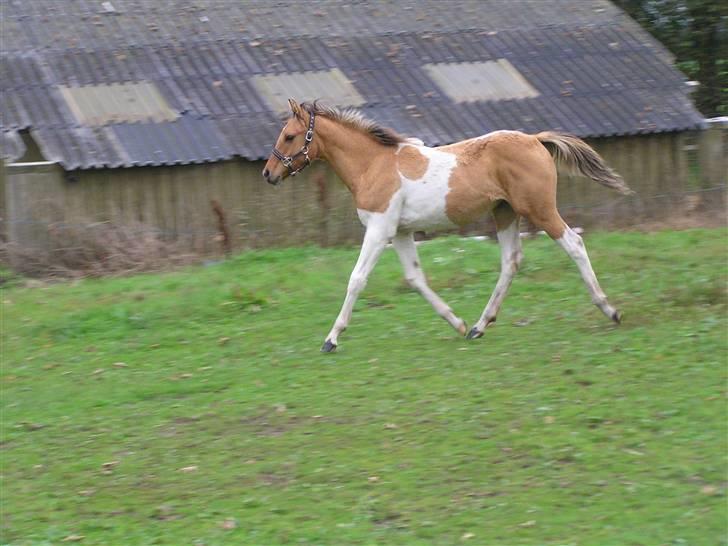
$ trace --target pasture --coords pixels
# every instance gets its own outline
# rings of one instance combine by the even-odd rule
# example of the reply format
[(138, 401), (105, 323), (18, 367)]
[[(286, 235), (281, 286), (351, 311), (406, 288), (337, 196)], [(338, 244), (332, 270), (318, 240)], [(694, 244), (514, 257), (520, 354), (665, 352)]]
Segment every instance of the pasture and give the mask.
[[(524, 242), (524, 262), (494, 325), (477, 341), (460, 339), (404, 281), (395, 252), (386, 249), (357, 304), (350, 328), (341, 336), (337, 354), (321, 355), (318, 350), (340, 307), (357, 248), (250, 251), (225, 262), (170, 273), (42, 285), (14, 279), (2, 291), (2, 544), (249, 545), (317, 544), (322, 545), (587, 545), (726, 544), (726, 234), (726, 229), (650, 233), (587, 233), (584, 238), (602, 288), (625, 316), (621, 326), (612, 325), (591, 303), (575, 266), (560, 248), (542, 236)], [(471, 325), (479, 317), (497, 279), (500, 263), (497, 244), (449, 237), (418, 247), (431, 286)]]

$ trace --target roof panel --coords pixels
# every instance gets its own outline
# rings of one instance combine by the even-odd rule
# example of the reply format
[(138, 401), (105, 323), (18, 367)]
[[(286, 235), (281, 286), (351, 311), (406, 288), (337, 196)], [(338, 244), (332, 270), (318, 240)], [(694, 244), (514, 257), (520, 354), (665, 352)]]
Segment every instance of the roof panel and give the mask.
[[(652, 131), (672, 131), (701, 126), (702, 118), (690, 103), (682, 75), (669, 64), (665, 50), (606, 0), (481, 0), (451, 0), (444, 11), (439, 0), (419, 0), (416, 4), (375, 0), (343, 4), (336, 0), (321, 0), (294, 20), (282, 19), (276, 14), (295, 5), (294, 0), (246, 0), (195, 0), (194, 4), (154, 0), (112, 0), (117, 14), (104, 14), (99, 0), (74, 0), (60, 8), (56, 0), (0, 2), (6, 48), (0, 60), (0, 88), (11, 91), (0, 96), (0, 124), (4, 130), (30, 127), (41, 132), (48, 150), (79, 168), (111, 164), (207, 161), (217, 156), (266, 157), (278, 132), (288, 96), (307, 101), (339, 92), (345, 99), (328, 96), (331, 104), (360, 105), (366, 115), (432, 144), (447, 143), (500, 128), (555, 129), (586, 136)], [(83, 86), (107, 87), (138, 82), (152, 84), (168, 109), (180, 118), (174, 122), (114, 124), (116, 119), (143, 119), (137, 107), (126, 111), (122, 93), (108, 92), (95, 109), (127, 112), (131, 117), (109, 117), (99, 129), (86, 127), (72, 115), (59, 89)], [(451, 96), (468, 90), (474, 101), (457, 103), (431, 79), (423, 65), (455, 65), (456, 69), (439, 83), (456, 87)], [(523, 76), (536, 98), (508, 99), (514, 73)], [(137, 90), (132, 94), (140, 103), (163, 109), (155, 96)], [(483, 100), (484, 93), (502, 100)], [(211, 146), (205, 139), (225, 143)]]
[(109, 123), (147, 120), (162, 121), (170, 121), (176, 119), (177, 113), (171, 109), (152, 81), (129, 84), (94, 85), (78, 87), (71, 87), (61, 86), (60, 91), (79, 124), (89, 126), (101, 126)]
[(251, 81), (255, 89), (266, 102), (272, 111), (285, 113), (288, 109), (288, 98), (294, 97), (319, 98), (330, 104), (338, 106), (361, 106), (366, 102), (340, 69), (336, 68), (330, 70), (300, 73), (259, 76), (252, 76)]
[(24, 142), (18, 131), (2, 131), (0, 134), (0, 158), (8, 162), (13, 162), (18, 160), (26, 153), (26, 147)]
[(499, 59), (495, 61), (489, 61), (477, 63), (455, 63), (427, 64), (422, 67), (434, 82), (456, 103), (487, 100), (524, 99), (538, 96), (538, 92), (507, 59)]
[(199, 119), (189, 116), (183, 116), (176, 121), (163, 123), (140, 123), (118, 124), (109, 127), (121, 147), (131, 159), (130, 164), (155, 165), (184, 164), (195, 162), (212, 162), (231, 158), (236, 153), (212, 120)]

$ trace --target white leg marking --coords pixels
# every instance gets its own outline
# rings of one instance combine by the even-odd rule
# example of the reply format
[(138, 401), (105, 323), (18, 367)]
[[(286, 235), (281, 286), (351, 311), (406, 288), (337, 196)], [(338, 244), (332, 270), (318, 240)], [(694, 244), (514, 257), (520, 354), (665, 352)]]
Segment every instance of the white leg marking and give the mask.
[(581, 237), (575, 232), (571, 228), (567, 227), (562, 237), (555, 240), (567, 253), (574, 261), (578, 267), (583, 280), (591, 296), (591, 301), (609, 318), (619, 323), (620, 318), (619, 313), (608, 303), (607, 298), (600, 286), (591, 265), (585, 246)]
[(326, 339), (325, 347), (328, 342), (335, 347), (338, 342), (338, 335), (345, 330), (350, 321), (354, 305), (359, 294), (366, 284), (369, 275), (376, 264), (389, 238), (384, 230), (374, 227), (370, 227), (365, 234), (359, 257), (350, 277), (344, 302), (332, 329)]
[(499, 309), (507, 293), (509, 287), (520, 265), (522, 258), (521, 242), (519, 230), (519, 222), (515, 219), (508, 227), (497, 232), (497, 236), (501, 249), (501, 272), (495, 288), (479, 320), (473, 328), (472, 337), (479, 337), (487, 326), (495, 321)]
[(466, 334), (466, 326), (464, 321), (456, 316), (448, 305), (428, 286), (426, 279), (419, 260), (417, 251), (412, 233), (402, 233), (396, 235), (393, 239), (392, 244), (398, 254), (401, 263), (404, 270), (406, 280), (410, 286), (418, 291), (432, 306), (438, 314), (442, 317), (456, 330), (462, 335)]

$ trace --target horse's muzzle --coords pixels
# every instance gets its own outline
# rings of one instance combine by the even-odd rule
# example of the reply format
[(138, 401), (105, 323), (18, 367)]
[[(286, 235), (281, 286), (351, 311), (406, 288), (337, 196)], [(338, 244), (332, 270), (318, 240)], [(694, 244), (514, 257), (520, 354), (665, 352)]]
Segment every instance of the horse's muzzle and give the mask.
[(271, 173), (267, 168), (263, 170), (262, 175), (265, 180), (270, 184), (272, 185), (276, 185), (280, 182), (281, 178), (281, 176), (280, 175), (276, 176), (275, 177), (271, 176)]

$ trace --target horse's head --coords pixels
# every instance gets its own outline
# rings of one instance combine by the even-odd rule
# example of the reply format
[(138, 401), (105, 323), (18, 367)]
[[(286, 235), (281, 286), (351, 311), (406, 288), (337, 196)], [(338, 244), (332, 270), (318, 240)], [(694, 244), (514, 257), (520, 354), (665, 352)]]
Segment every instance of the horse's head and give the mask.
[(294, 99), (288, 99), (292, 114), (283, 128), (262, 173), (263, 177), (271, 184), (276, 184), (290, 175), (295, 175), (311, 163), (309, 153), (314, 134), (315, 113), (306, 112)]

